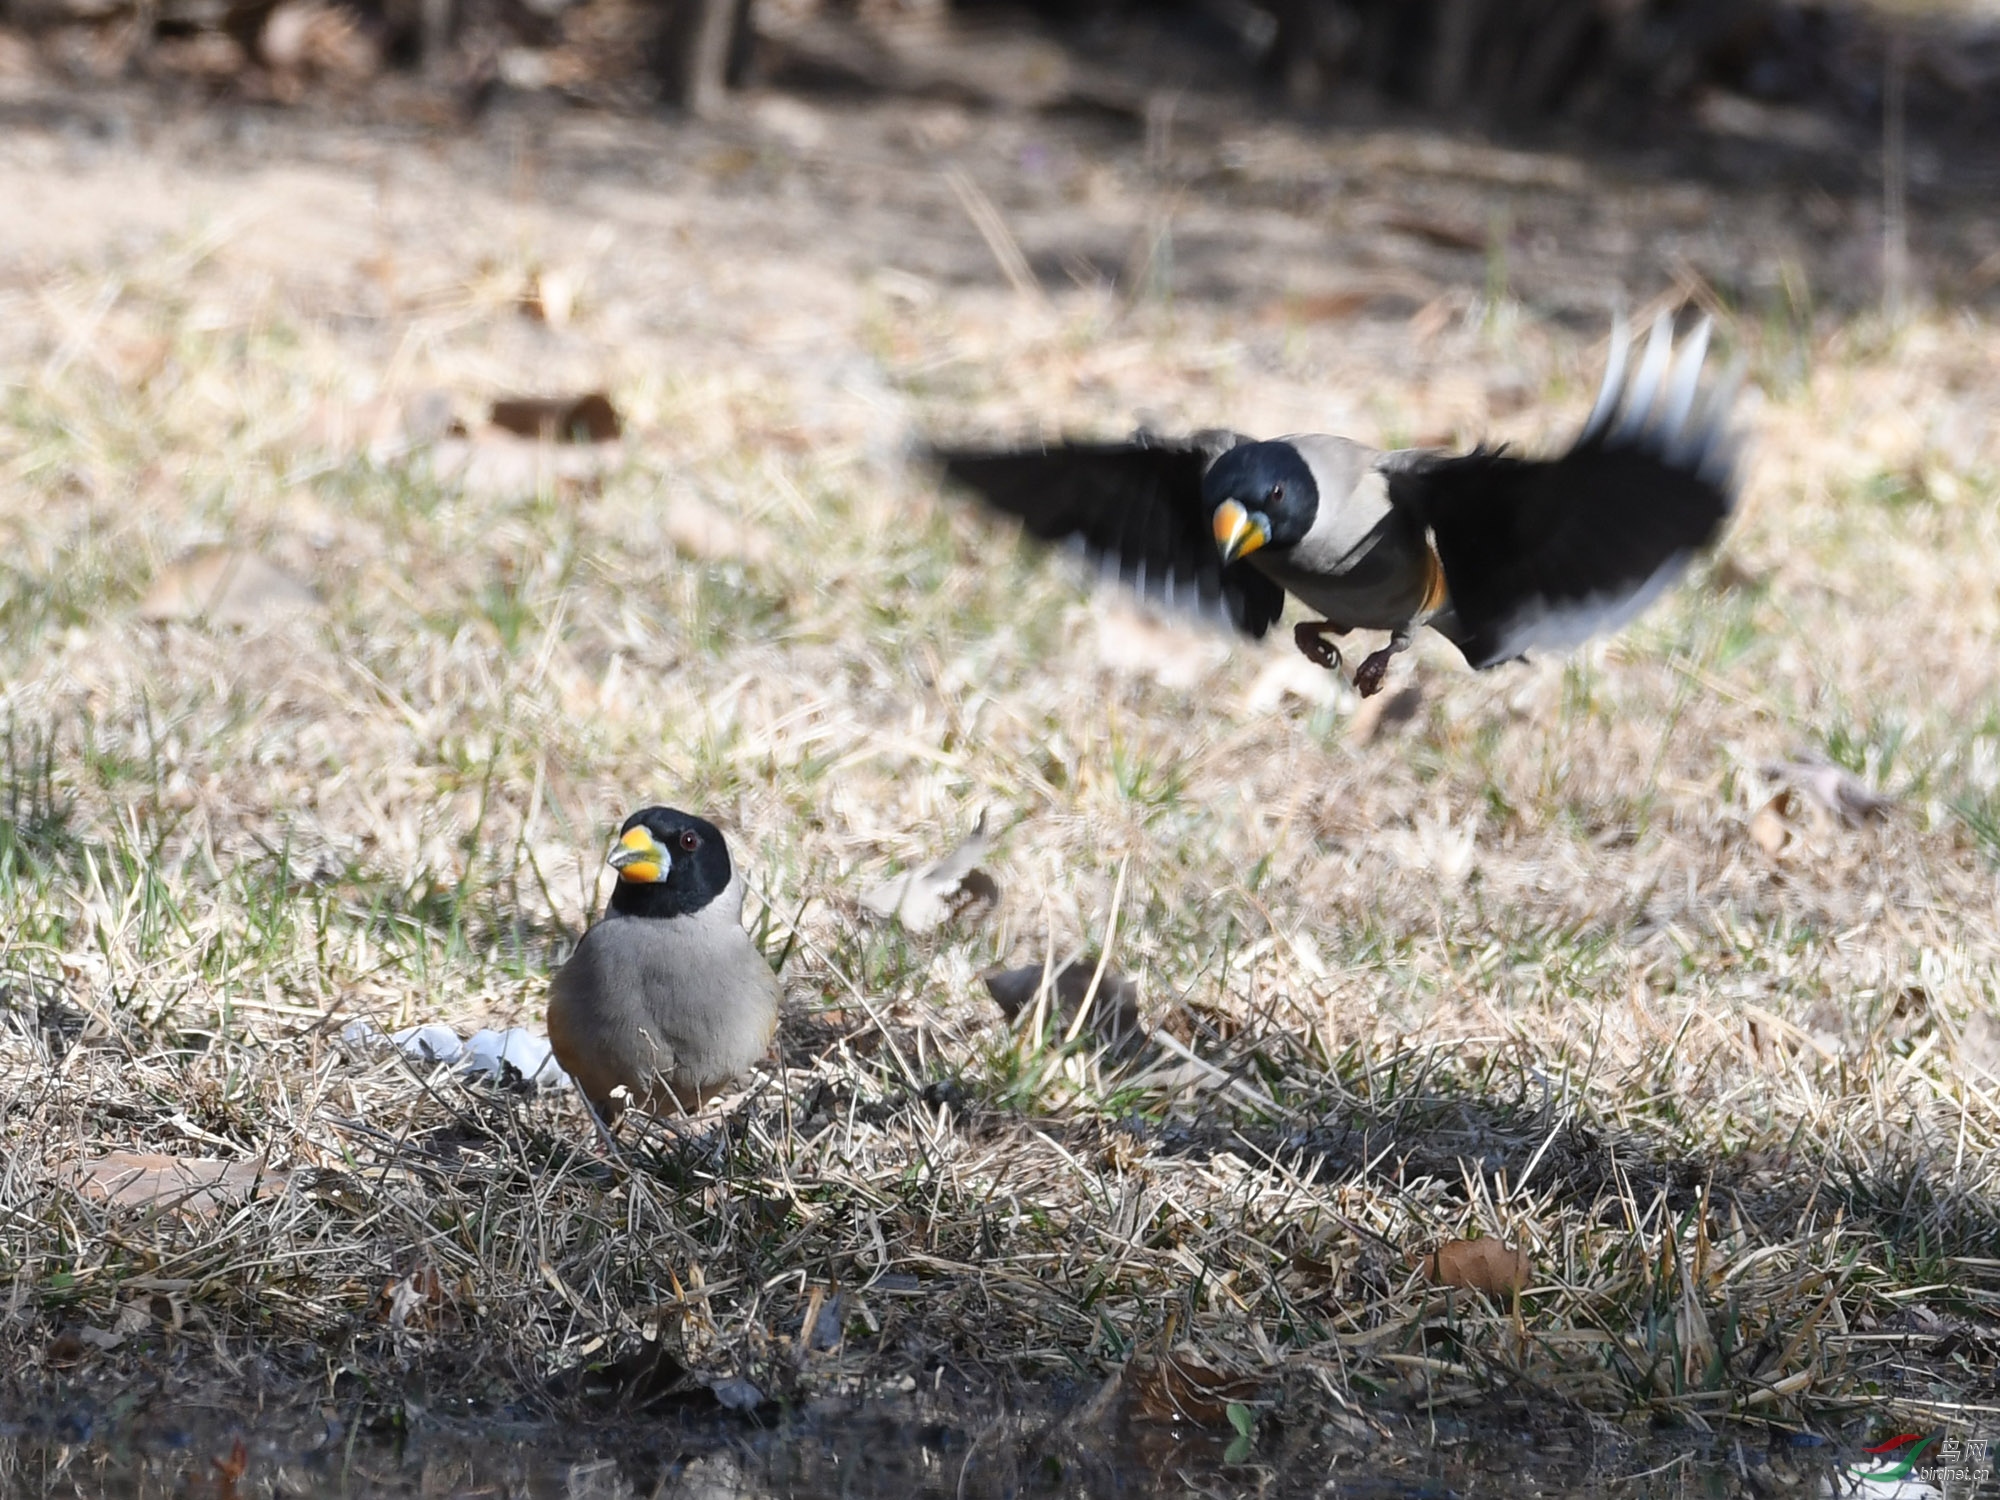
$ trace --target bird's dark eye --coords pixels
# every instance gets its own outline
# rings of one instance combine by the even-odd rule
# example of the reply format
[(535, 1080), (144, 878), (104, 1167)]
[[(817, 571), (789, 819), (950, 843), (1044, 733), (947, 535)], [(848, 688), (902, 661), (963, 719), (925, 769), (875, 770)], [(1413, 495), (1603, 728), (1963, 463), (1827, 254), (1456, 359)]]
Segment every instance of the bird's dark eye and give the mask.
[(679, 848), (685, 852), (690, 852), (696, 849), (700, 843), (700, 836), (692, 829), (680, 831), (677, 840)]
[(1269, 492), (1266, 503), (1271, 506), (1275, 506), (1283, 500), (1285, 491), (1282, 483), (1273, 486)]

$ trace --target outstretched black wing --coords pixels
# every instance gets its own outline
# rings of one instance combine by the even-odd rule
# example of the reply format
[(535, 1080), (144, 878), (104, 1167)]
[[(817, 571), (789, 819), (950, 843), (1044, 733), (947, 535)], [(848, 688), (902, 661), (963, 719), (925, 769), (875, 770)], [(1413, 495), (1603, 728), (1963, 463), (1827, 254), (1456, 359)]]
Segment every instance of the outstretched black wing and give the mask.
[(1673, 362), (1670, 320), (1656, 322), (1635, 374), (1625, 379), (1630, 337), (1621, 323), (1614, 335), (1611, 362), (1594, 411), (1572, 450), (1554, 459), (1526, 460), (1488, 449), (1453, 458), (1416, 457), (1389, 472), (1390, 497), (1429, 527), (1445, 576), (1453, 618), (1439, 620), (1475, 667), (1489, 666), (1532, 649), (1564, 651), (1632, 619), (1678, 578), (1693, 555), (1714, 541), (1734, 508), (1736, 452), (1727, 424), (1732, 381), (1712, 395), (1699, 417), (1692, 413), (1709, 330), (1705, 320)]
[(1168, 604), (1224, 618), (1249, 635), (1260, 638), (1283, 613), (1283, 588), (1245, 564), (1222, 566), (1201, 492), (1201, 478), (1216, 454), (1243, 441), (1234, 434), (1204, 433), (1180, 440), (1144, 435), (1128, 443), (1072, 443), (1012, 451), (936, 450), (947, 478), (974, 490), (993, 507), (1019, 518), (1034, 536), (1048, 541), (1073, 540), (1107, 574), (1114, 573), (1143, 594)]

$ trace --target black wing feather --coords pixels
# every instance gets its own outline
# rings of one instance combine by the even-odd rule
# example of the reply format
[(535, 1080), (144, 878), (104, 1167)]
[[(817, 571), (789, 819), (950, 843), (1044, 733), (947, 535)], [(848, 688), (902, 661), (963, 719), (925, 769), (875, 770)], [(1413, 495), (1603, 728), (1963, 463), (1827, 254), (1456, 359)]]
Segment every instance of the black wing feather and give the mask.
[(1222, 567), (1201, 493), (1201, 480), (1219, 447), (1207, 434), (1186, 441), (1147, 437), (1127, 443), (1069, 443), (1022, 450), (936, 450), (947, 478), (977, 492), (988, 504), (1020, 519), (1032, 535), (1047, 541), (1074, 540), (1094, 561), (1149, 597), (1208, 614), (1220, 613), (1250, 637), (1262, 637), (1283, 613), (1284, 589), (1244, 563)]
[(1591, 422), (1572, 450), (1554, 459), (1530, 460), (1487, 449), (1459, 457), (1418, 459), (1389, 474), (1391, 499), (1429, 527), (1444, 572), (1453, 619), (1448, 631), (1474, 666), (1486, 667), (1533, 649), (1566, 649), (1633, 616), (1679, 574), (1694, 554), (1714, 542), (1735, 506), (1734, 444), (1726, 428), (1727, 396), (1718, 396), (1699, 421), (1688, 420), (1706, 333), (1697, 336), (1673, 379), (1666, 380), (1664, 353), (1649, 356), (1626, 391), (1620, 351)]

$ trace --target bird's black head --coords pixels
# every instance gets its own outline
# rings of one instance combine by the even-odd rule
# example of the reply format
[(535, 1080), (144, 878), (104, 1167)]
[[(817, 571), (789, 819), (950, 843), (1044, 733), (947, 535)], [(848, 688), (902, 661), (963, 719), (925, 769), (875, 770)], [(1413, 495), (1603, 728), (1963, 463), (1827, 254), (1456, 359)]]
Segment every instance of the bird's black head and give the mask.
[(1312, 471), (1297, 448), (1286, 441), (1265, 441), (1239, 445), (1218, 457), (1203, 477), (1203, 497), (1211, 513), (1213, 533), (1225, 565), (1265, 546), (1289, 548), (1303, 540), (1316, 519), (1319, 497)]
[(689, 915), (706, 907), (729, 886), (733, 868), (723, 836), (714, 825), (701, 817), (656, 805), (633, 814), (625, 822), (608, 861), (618, 871), (618, 881), (609, 903), (611, 911), (634, 916), (669, 917)]

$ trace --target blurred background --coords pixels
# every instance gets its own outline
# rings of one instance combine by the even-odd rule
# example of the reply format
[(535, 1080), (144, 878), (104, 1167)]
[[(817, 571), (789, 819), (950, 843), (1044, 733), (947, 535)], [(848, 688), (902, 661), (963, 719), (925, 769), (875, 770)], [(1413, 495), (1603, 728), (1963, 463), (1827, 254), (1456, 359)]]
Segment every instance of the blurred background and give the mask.
[[(271, 1399), (321, 1434), (323, 1402), (400, 1434), (425, 1403), (527, 1401), (658, 1315), (691, 1370), (776, 1392), (1092, 1390), (1157, 1338), (1291, 1394), (1303, 1465), (1435, 1439), (1434, 1387), (1574, 1417), (1579, 1455), (1600, 1453), (1599, 1416), (1848, 1423), (1894, 1389), (1992, 1407), (2000, 1132), (2000, 5), (1724, 0), (962, 0), (0, 0), (0, 1262), (18, 1292), (0, 1326), (0, 1404), (70, 1413), (123, 1385), (226, 1406), (255, 1347)], [(1590, 407), (1616, 310), (1714, 315), (1717, 365), (1747, 363), (1745, 494), (1719, 554), (1614, 640), (1481, 675), (1427, 641), (1366, 704), (1275, 636), (1241, 643), (1131, 605), (940, 491), (916, 444), (1204, 427), (1341, 433), (1376, 444), (1564, 443)], [(541, 1027), (548, 973), (602, 907), (606, 834), (655, 799), (723, 823), (799, 1019), (717, 1157), (675, 1157), (661, 1194), (609, 1195), (575, 1101), (429, 1077), (342, 1041), (349, 1024)], [(1184, 1069), (1010, 1031), (978, 973), (1105, 950)], [(900, 930), (863, 893), (954, 848), (984, 812), (992, 903), (957, 927)], [(229, 1213), (174, 1216), (105, 1202), (86, 1169), (131, 1150), (248, 1175)], [(1540, 1300), (1433, 1315), (1423, 1249), (1483, 1235), (1525, 1247)], [(969, 1437), (937, 1464), (941, 1494), (965, 1491)], [(1532, 1380), (1464, 1354), (1504, 1346)], [(265, 1196), (267, 1167), (316, 1188)]]
[(1270, 104), (1346, 117), (1383, 104), (1518, 131), (1568, 124), (1607, 144), (1631, 145), (1693, 130), (1795, 152), (1832, 151), (1903, 113), (1920, 136), (1973, 138), (1993, 126), (1999, 67), (1993, 7), (1982, 0), (1861, 0), (1838, 6), (1786, 0), (1553, 0), (1027, 0), (399, 0), (148, 0), (8, 0), (9, 68), (17, 76), (39, 62), (75, 85), (138, 78), (186, 80), (217, 98), (301, 102), (309, 91), (352, 92), (379, 75), (423, 78), (475, 113), (499, 90), (548, 91), (573, 102), (640, 107), (658, 101), (711, 113), (730, 89), (763, 86), (882, 91), (1019, 107), (1133, 113), (1153, 87), (1238, 88)]

